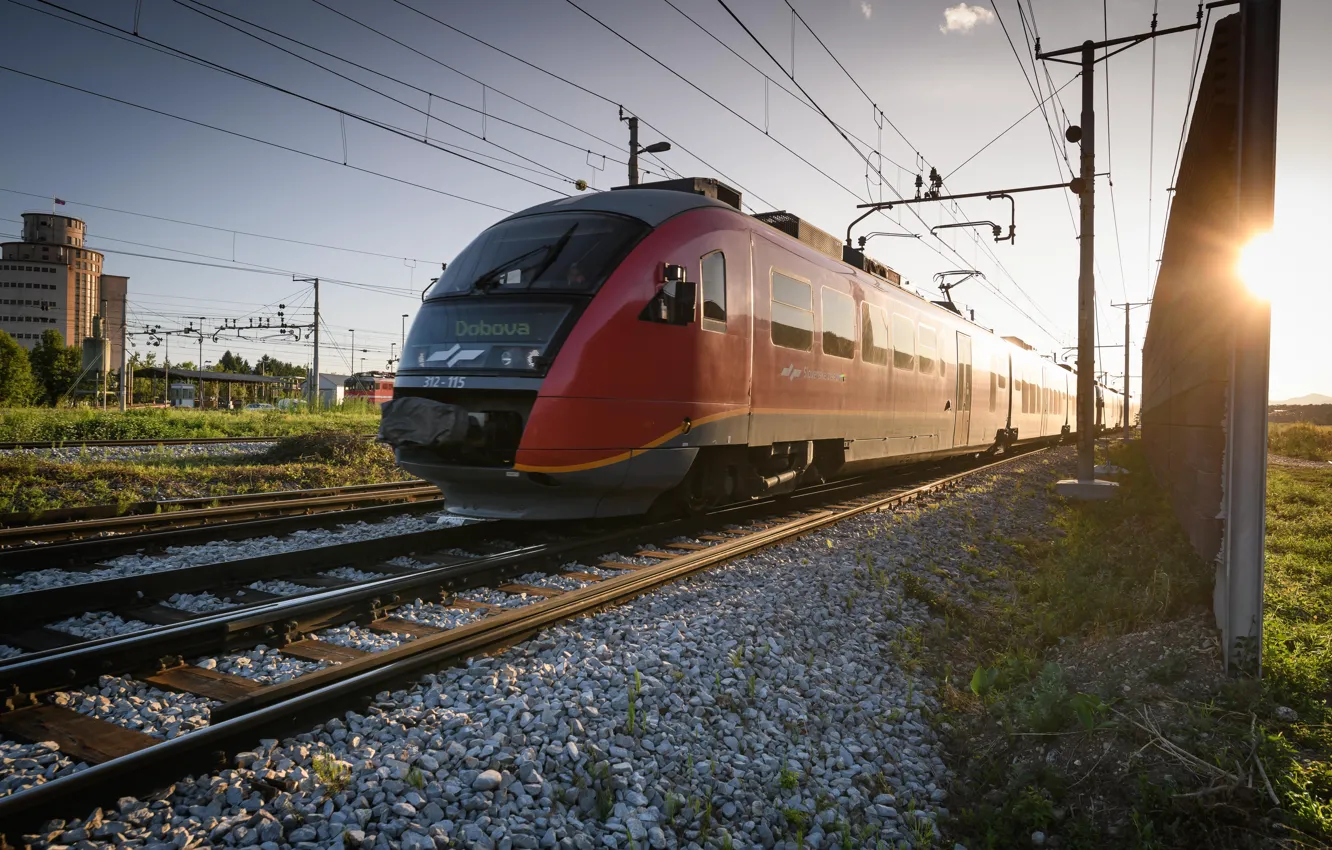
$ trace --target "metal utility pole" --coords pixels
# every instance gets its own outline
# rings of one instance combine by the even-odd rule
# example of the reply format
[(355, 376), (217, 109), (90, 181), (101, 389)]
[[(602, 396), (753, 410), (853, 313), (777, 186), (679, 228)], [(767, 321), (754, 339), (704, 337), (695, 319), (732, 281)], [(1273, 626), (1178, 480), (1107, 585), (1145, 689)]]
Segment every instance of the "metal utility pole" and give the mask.
[(351, 334), (351, 347), (350, 369), (353, 374), (356, 372), (355, 365), (355, 360), (356, 352), (354, 340), (355, 338), (355, 329), (349, 329), (349, 333)]
[[(1195, 30), (1201, 28), (1202, 8), (1200, 3), (1196, 24), (1157, 31), (1154, 15), (1151, 32), (1098, 42), (1087, 40), (1077, 47), (1042, 53), (1037, 42), (1038, 58), (1081, 67), (1083, 101), (1080, 126), (1067, 128), (1066, 137), (1071, 143), (1081, 143), (1080, 175), (1075, 182), (1081, 206), (1079, 285), (1078, 289), (1079, 327), (1079, 360), (1077, 376), (1078, 408), (1078, 448), (1077, 479), (1058, 482), (1056, 489), (1061, 495), (1082, 499), (1102, 499), (1111, 497), (1117, 488), (1114, 482), (1095, 480), (1095, 423), (1096, 419), (1094, 365), (1095, 329), (1094, 298), (1095, 293), (1094, 190), (1095, 143), (1094, 81), (1095, 65), (1132, 46), (1163, 35)], [(1120, 47), (1097, 60), (1097, 49)], [(1075, 54), (1080, 56), (1078, 61), (1060, 58)]]
[(639, 118), (631, 116), (627, 119), (630, 133), (628, 170), (629, 186), (638, 185), (639, 181), (638, 162), (638, 132)]
[(127, 399), (127, 392), (132, 392), (126, 385), (133, 381), (129, 375), (127, 363), (127, 334), (125, 314), (126, 310), (122, 310), (122, 322), (120, 330), (121, 342), (121, 349), (119, 389), (119, 408), (122, 413), (127, 410), (127, 401), (133, 399)]
[(630, 186), (639, 185), (639, 178), (638, 157), (640, 152), (647, 153), (659, 153), (671, 150), (670, 142), (657, 142), (642, 148), (638, 145), (638, 137), (639, 119), (635, 116), (626, 116), (621, 106), (620, 111), (620, 119), (627, 122), (630, 134), (629, 145), (628, 176)]
[(320, 365), (319, 360), (319, 339), (320, 317), (319, 288), (319, 278), (302, 278), (293, 276), (293, 282), (312, 283), (314, 290), (314, 314), (312, 340), (313, 348), (312, 375), (307, 387), (308, 403), (312, 409), (317, 407), (319, 402)]
[(1131, 422), (1129, 409), (1131, 393), (1130, 380), (1130, 359), (1131, 349), (1130, 334), (1131, 330), (1130, 319), (1131, 308), (1141, 306), (1150, 306), (1151, 300), (1144, 302), (1135, 302), (1119, 304), (1111, 303), (1112, 308), (1123, 308), (1125, 313), (1124, 370), (1123, 376), (1124, 382), (1123, 439), (1127, 441), (1130, 437)]
[[(1267, 416), (1270, 340), (1270, 305), (1250, 296), (1238, 304), (1231, 349), (1223, 512), (1225, 532), (1222, 548), (1225, 576), (1223, 633), (1227, 668), (1258, 674), (1261, 670), (1267, 453)], [(1275, 171), (1280, 20), (1280, 0), (1240, 0), (1241, 50), (1237, 171), (1237, 246), (1272, 228), (1274, 217)]]

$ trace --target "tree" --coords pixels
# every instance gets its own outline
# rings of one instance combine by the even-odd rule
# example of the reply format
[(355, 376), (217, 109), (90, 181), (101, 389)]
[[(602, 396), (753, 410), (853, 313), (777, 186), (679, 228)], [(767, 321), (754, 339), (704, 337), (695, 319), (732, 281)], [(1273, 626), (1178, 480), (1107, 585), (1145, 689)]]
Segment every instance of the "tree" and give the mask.
[(39, 342), (29, 354), (32, 373), (38, 385), (38, 392), (48, 404), (55, 404), (73, 387), (82, 369), (82, 352), (80, 348), (66, 345), (62, 334), (53, 328), (44, 331)]
[(257, 361), (253, 370), (253, 374), (275, 377), (291, 376), (304, 377), (306, 373), (305, 367), (282, 361), (265, 354)]
[(251, 365), (243, 358), (233, 354), (228, 350), (217, 360), (217, 371), (231, 373), (251, 373)]
[(33, 379), (28, 353), (22, 346), (7, 333), (0, 331), (0, 406), (9, 407), (23, 406), (31, 402), (36, 391), (36, 385)]

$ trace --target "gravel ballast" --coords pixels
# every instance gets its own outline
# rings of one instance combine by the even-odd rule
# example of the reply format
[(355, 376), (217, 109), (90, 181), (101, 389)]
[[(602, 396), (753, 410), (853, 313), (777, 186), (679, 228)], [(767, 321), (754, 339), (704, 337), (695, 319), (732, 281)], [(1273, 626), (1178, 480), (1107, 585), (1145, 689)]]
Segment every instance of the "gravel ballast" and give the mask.
[(79, 691), (59, 692), (52, 698), (55, 704), (161, 739), (172, 739), (208, 725), (211, 706), (218, 704), (202, 697), (180, 693), (163, 691), (126, 677), (102, 675), (96, 687), (90, 686)]
[[(351, 712), (282, 742), (270, 740), (238, 756), (235, 768), (178, 782), (164, 804), (129, 799), (100, 818), (127, 824), (121, 838), (187, 844), (286, 847), (618, 848), (773, 847), (912, 847), (938, 846), (937, 822), (947, 817), (947, 772), (933, 722), (933, 683), (901, 660), (930, 614), (902, 588), (941, 588), (945, 578), (965, 588), (970, 574), (993, 562), (996, 535), (1015, 539), (1044, 521), (1047, 484), (1067, 471), (1072, 454), (1063, 450), (1025, 459), (972, 478), (945, 496), (918, 500), (894, 513), (860, 516), (697, 575), (605, 611), (556, 626), (500, 654), (427, 676), (411, 688), (378, 694), (367, 714)], [(62, 832), (82, 827), (76, 820), (40, 836), (35, 844), (68, 843)]]
[(59, 744), (52, 742), (21, 743), (0, 737), (0, 798), (87, 768), (85, 763), (77, 763), (60, 752)]

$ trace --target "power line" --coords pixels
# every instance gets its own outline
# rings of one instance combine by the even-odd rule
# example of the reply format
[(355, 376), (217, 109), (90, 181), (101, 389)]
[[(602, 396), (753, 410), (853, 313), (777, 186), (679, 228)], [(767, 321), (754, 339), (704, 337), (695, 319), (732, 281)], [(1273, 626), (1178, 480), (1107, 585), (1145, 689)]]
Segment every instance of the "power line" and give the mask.
[[(1208, 7), (1206, 20), (1201, 28), (1195, 32), (1194, 57), (1190, 80), (1172, 174), (1172, 189), (1177, 186), (1182, 158), (1182, 151), (1190, 121), (1190, 116), (1194, 108), (1194, 94), (1207, 33), (1210, 25), (1211, 8)], [(1166, 224), (1161, 237), (1152, 287), (1153, 298), (1159, 276), (1171, 212), (1176, 191), (1171, 191), (1168, 196), (1165, 218)]]
[[(1112, 216), (1114, 227), (1118, 266), (1120, 273), (1122, 288), (1125, 302), (1128, 301), (1124, 266), (1113, 180), (1113, 142), (1111, 118), (1111, 95), (1110, 66), (1107, 60), (1104, 64), (1105, 93), (1106, 103), (1106, 138), (1108, 179), (1111, 201)], [(1108, 0), (1103, 0), (1103, 39), (1109, 42), (1108, 29)], [(1109, 47), (1105, 51), (1105, 59), (1109, 58)], [(1155, 51), (1155, 40), (1153, 40), (1153, 48)]]
[(1055, 96), (1081, 77), (1081, 72), (1078, 72), (1055, 91), (1015, 121), (956, 167), (944, 177), (945, 181), (953, 176), (965, 166), (1023, 122), (1027, 118), (1049, 103)]
[[(433, 100), (438, 100), (584, 153), (603, 157), (622, 164), (627, 163), (517, 122), (509, 120), (421, 87), (410, 82), (322, 49), (306, 42), (196, 0), (172, 0), (178, 5), (317, 67), (436, 121), (539, 166), (561, 178), (573, 182), (570, 178), (524, 155), (503, 146), (484, 136), (475, 133), (361, 82), (234, 25), (194, 8), (198, 6), (256, 29), (411, 89)], [(449, 70), (559, 123), (585, 134), (618, 150), (614, 143), (476, 79), (426, 53), (317, 0), (311, 1), (349, 21)]]
[[(901, 200), (902, 195), (884, 176), (881, 170), (874, 167), (867, 156), (859, 149), (817, 103), (817, 102), (790, 73), (786, 72), (791, 81), (816, 108), (826, 121), (836, 129), (838, 133), (866, 164), (870, 168), (876, 171), (882, 182)], [(718, 0), (718, 2), (741, 28), (751, 40), (753, 40), (775, 65), (782, 69), (781, 65), (762, 42), (723, 0)], [(1046, 328), (1028, 313), (1020, 308), (1010, 299), (995, 288), (991, 286), (991, 290), (1017, 312), (1054, 340), (1059, 338)], [(1025, 292), (1003, 265), (995, 257), (995, 262), (1002, 269), (1016, 288), (1030, 301), (1035, 305), (1034, 301)], [(965, 261), (964, 257), (940, 238), (939, 242), (961, 260)], [(913, 205), (909, 208), (912, 213), (927, 229), (928, 225)], [(859, 199), (858, 194), (844, 186), (834, 179), (830, 177), (828, 178), (833, 181)], [(928, 243), (924, 243), (942, 257), (944, 255)], [(576, 6), (572, 0), (565, 0), (571, 4)]]
[[(391, 1), (435, 23), (537, 71), (611, 105), (620, 106), (619, 102), (609, 97), (571, 80), (477, 37), (457, 27), (418, 9), (401, 0)], [(635, 117), (639, 117), (642, 124), (672, 144), (673, 148), (684, 152), (702, 164), (713, 173), (718, 175), (730, 184), (772, 209), (777, 209), (776, 205), (772, 204), (679, 142), (635, 112)]]
[[(92, 30), (149, 49), (161, 48), (155, 52), (166, 51), (166, 55), (216, 70), (336, 113), (340, 115), (389, 132), (438, 151), (557, 194), (566, 194), (545, 185), (444, 147), (403, 128), (358, 114), (285, 88), (193, 54), (66, 8), (47, 0), (37, 0), (44, 4), (92, 22), (105, 29)], [(37, 12), (16, 0), (8, 0), (13, 4)], [(554, 172), (561, 179), (573, 184), (574, 180)], [(79, 22), (57, 17), (62, 21), (82, 26)], [(346, 145), (344, 132), (344, 165), (346, 165)]]
[[(1154, 167), (1155, 157), (1154, 144), (1156, 105), (1157, 49), (1156, 39), (1152, 39), (1151, 66), (1151, 85), (1149, 131), (1149, 148), (1148, 155), (1149, 169), (1147, 193), (1146, 259), (1149, 265), (1147, 274), (1152, 275), (1152, 217), (1154, 194)], [(1153, 14), (1151, 27), (1154, 32), (1156, 28), (1159, 0), (1154, 0)]]
[[(441, 261), (386, 254), (360, 249), (311, 242), (198, 223), (180, 219), (120, 209), (67, 198), (62, 198), (67, 204), (112, 212), (238, 235), (307, 246), (384, 258), (434, 264)], [(0, 187), (0, 191), (23, 196), (50, 200), (53, 196), (49, 194), (44, 195)]]
[(447, 197), (510, 214), (515, 211), (485, 202), (393, 176), (279, 143), (270, 141), (122, 99), (0, 64), (0, 69), (22, 76), (140, 110), (296, 154), (409, 186)]

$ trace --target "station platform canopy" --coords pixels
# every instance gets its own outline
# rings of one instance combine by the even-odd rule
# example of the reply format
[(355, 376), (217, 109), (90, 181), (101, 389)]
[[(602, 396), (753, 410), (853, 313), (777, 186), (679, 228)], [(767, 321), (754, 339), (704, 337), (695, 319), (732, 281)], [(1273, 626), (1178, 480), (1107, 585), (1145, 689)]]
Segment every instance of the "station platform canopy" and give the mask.
[[(303, 381), (298, 377), (280, 377), (253, 375), (249, 374), (193, 370), (171, 368), (168, 373), (171, 380), (216, 382), (221, 383), (263, 385), (289, 385)], [(159, 379), (167, 378), (168, 372), (161, 367), (145, 367), (134, 370), (134, 378)]]

